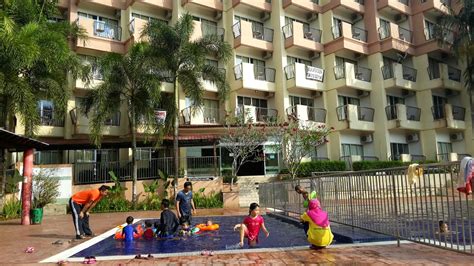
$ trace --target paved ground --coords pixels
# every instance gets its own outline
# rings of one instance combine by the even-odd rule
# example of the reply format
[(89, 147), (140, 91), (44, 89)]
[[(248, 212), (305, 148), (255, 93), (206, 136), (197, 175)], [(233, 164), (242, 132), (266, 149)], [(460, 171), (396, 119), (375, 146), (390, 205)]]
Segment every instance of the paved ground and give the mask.
[[(454, 252), (416, 244), (404, 244), (399, 248), (393, 245), (354, 247), (336, 247), (317, 251), (307, 250), (267, 253), (256, 253), (217, 255), (210, 257), (197, 256), (193, 257), (176, 257), (163, 259), (145, 260), (129, 260), (102, 262), (97, 263), (101, 265), (148, 264), (230, 264), (341, 264), (361, 265), (374, 264), (378, 265), (385, 264), (393, 264), (404, 265), (408, 264), (429, 265), (474, 265), (474, 256), (465, 255)], [(19, 225), (19, 220), (0, 222), (0, 264), (4, 265), (19, 264), (33, 264), (48, 257), (81, 243), (81, 241), (70, 241), (74, 232), (70, 215), (45, 217), (42, 225), (23, 226)], [(131, 215), (137, 218), (146, 218), (159, 217), (159, 212), (144, 212), (117, 213), (105, 214), (92, 214), (91, 219), (92, 228), (98, 234), (102, 233), (123, 222), (127, 215)], [(220, 210), (205, 211), (200, 210), (197, 215), (222, 215), (224, 211)], [(226, 215), (245, 214), (247, 210), (225, 210)], [(31, 254), (24, 253), (24, 249), (29, 246), (35, 247), (35, 252)], [(58, 246), (51, 243), (60, 240), (64, 243)]]

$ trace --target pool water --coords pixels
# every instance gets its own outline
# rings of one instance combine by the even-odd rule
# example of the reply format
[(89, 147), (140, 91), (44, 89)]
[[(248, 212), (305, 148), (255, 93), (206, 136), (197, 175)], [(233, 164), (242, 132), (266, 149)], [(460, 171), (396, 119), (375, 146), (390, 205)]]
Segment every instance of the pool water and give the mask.
[[(243, 221), (244, 216), (221, 216), (217, 217), (212, 217), (213, 222), (220, 225), (220, 229), (216, 231), (209, 231), (193, 236), (181, 237), (163, 240), (157, 239), (150, 240), (138, 239), (132, 242), (127, 242), (120, 240), (114, 240), (113, 235), (75, 254), (71, 257), (102, 256), (108, 256), (167, 253), (192, 252), (207, 250), (226, 250), (231, 246), (235, 246), (239, 241), (239, 233), (233, 230), (234, 225)], [(262, 231), (260, 233), (258, 248), (274, 248), (304, 246), (309, 246), (304, 232), (302, 228), (296, 225), (271, 217), (264, 215), (265, 223), (270, 235), (267, 239)], [(207, 217), (194, 217), (192, 222), (197, 224), (206, 222)], [(153, 222), (160, 221), (157, 219), (148, 219)], [(142, 219), (139, 223), (145, 222)], [(246, 241), (244, 246), (247, 247)]]

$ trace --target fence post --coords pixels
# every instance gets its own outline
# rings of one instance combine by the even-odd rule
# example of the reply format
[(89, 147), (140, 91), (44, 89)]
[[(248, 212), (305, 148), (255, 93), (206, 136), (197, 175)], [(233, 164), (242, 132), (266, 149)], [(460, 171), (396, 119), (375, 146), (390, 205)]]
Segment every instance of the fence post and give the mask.
[(276, 209), (275, 196), (275, 182), (272, 182), (272, 191), (271, 195), (273, 204), (273, 212), (276, 213)]
[(396, 180), (395, 175), (393, 170), (391, 174), (392, 180), (393, 197), (394, 205), (395, 217), (394, 222), (395, 220), (396, 233), (397, 243), (397, 247), (400, 247), (400, 236), (399, 225), (398, 206), (398, 202), (397, 195), (396, 190), (397, 192), (396, 185)]
[(353, 199), (352, 182), (353, 174), (349, 175), (349, 195), (350, 199), (349, 200), (350, 208), (351, 222), (351, 226), (354, 226), (354, 212)]

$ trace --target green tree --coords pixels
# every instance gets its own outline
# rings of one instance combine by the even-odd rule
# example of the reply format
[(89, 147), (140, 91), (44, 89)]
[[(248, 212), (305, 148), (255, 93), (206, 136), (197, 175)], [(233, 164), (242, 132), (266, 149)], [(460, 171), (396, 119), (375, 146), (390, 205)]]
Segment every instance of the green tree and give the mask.
[(179, 129), (179, 112), (178, 108), (179, 92), (180, 86), (184, 93), (191, 101), (194, 110), (202, 105), (204, 89), (203, 87), (202, 76), (205, 72), (207, 80), (216, 85), (221, 100), (225, 99), (229, 90), (229, 86), (225, 77), (225, 73), (214, 66), (206, 64), (206, 56), (210, 55), (214, 56), (223, 63), (227, 62), (231, 55), (231, 46), (216, 34), (207, 34), (197, 40), (192, 40), (191, 37), (194, 30), (193, 21), (193, 17), (189, 14), (185, 14), (178, 19), (174, 26), (159, 22), (152, 21), (147, 25), (142, 34), (148, 38), (151, 46), (151, 54), (160, 70), (162, 80), (168, 79), (172, 81), (174, 88), (173, 103), (169, 105), (168, 114), (168, 128), (173, 128), (175, 175), (175, 190), (179, 173), (179, 145), (178, 141)]
[(137, 130), (138, 126), (143, 127), (145, 133), (153, 133), (158, 131), (159, 127), (155, 119), (154, 112), (156, 107), (159, 103), (160, 97), (160, 88), (161, 84), (156, 74), (151, 58), (147, 56), (149, 45), (145, 43), (137, 43), (131, 47), (125, 55), (110, 53), (103, 56), (98, 63), (103, 74), (104, 81), (91, 91), (82, 105), (84, 114), (92, 114), (90, 123), (92, 140), (95, 145), (100, 147), (104, 125), (105, 121), (118, 112), (123, 103), (127, 105), (129, 123), (132, 140), (132, 174), (133, 182), (132, 191), (133, 203), (135, 207), (137, 197), (137, 191), (136, 186), (138, 169), (136, 156), (137, 142)]
[(36, 128), (41, 122), (39, 113), (37, 110), (38, 100), (47, 99), (52, 101), (54, 105), (54, 116), (61, 120), (64, 116), (71, 91), (67, 83), (69, 73), (75, 78), (80, 74), (89, 72), (80, 63), (79, 58), (69, 47), (69, 38), (82, 37), (83, 31), (74, 24), (66, 22), (52, 22), (50, 19), (60, 14), (55, 1), (43, 0), (39, 1), (27, 0), (0, 0), (0, 63), (0, 96), (4, 110), (3, 123), (8, 127), (9, 118), (16, 114), (25, 126), (25, 135), (33, 136)]

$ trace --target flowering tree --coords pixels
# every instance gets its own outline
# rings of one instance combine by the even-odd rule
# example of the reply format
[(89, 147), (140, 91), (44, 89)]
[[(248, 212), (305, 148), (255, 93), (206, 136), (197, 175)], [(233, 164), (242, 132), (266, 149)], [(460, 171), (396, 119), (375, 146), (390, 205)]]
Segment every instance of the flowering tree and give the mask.
[(220, 140), (221, 145), (227, 150), (233, 158), (232, 165), (232, 173), (231, 188), (232, 188), (234, 180), (239, 170), (244, 163), (262, 161), (264, 158), (258, 154), (258, 148), (267, 138), (268, 133), (265, 127), (261, 127), (254, 125), (251, 119), (246, 120), (244, 115), (240, 115), (238, 116), (229, 118), (226, 123), (225, 127), (226, 129), (226, 133)]
[(290, 121), (289, 123), (278, 127), (272, 132), (272, 137), (275, 142), (275, 148), (281, 152), (283, 158), (283, 162), (293, 180), (296, 176), (298, 171), (304, 158), (309, 157), (316, 147), (328, 142), (327, 137), (333, 130), (333, 128), (329, 128), (322, 124), (315, 126), (311, 126), (305, 125), (296, 121)]

